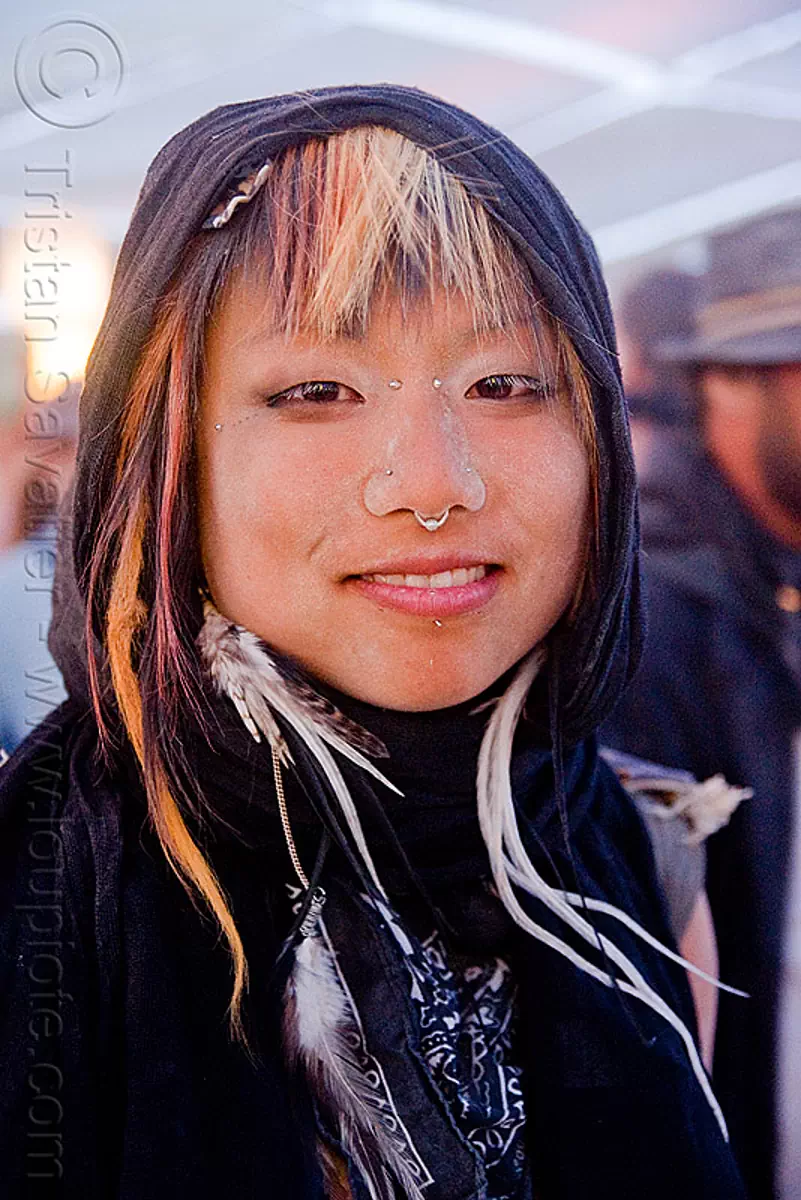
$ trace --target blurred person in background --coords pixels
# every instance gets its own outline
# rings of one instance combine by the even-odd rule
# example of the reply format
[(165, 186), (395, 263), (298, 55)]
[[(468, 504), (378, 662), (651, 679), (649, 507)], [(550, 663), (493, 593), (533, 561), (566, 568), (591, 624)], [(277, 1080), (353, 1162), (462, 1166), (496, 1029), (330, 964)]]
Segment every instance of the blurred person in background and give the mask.
[(801, 1198), (801, 882), (799, 734), (801, 727), (801, 211), (782, 211), (712, 236), (694, 335), (667, 350), (671, 361), (694, 369), (697, 429), (672, 435), (669, 448), (651, 463), (641, 492), (649, 630), (643, 664), (603, 735), (617, 747), (707, 776), (720, 772), (754, 792), (708, 845), (708, 888), (719, 944), (721, 978), (751, 993), (748, 1001), (721, 995), (713, 1074), (753, 1197)]
[(632, 442), (638, 474), (642, 478), (656, 447), (661, 430), (680, 428), (690, 420), (691, 410), (687, 372), (680, 366), (665, 362), (659, 347), (666, 341), (689, 336), (693, 327), (698, 284), (697, 277), (676, 269), (662, 268), (648, 273), (639, 279), (623, 294), (615, 312), (622, 374), (630, 419)]
[(47, 645), (50, 622), (60, 504), (71, 482), (77, 443), (77, 415), (79, 384), (73, 381), (58, 399), (33, 406), (13, 424), (4, 454), (2, 512), (8, 516), (4, 526), (9, 541), (0, 552), (0, 745), (9, 754), (35, 726), (66, 698), (62, 677)]

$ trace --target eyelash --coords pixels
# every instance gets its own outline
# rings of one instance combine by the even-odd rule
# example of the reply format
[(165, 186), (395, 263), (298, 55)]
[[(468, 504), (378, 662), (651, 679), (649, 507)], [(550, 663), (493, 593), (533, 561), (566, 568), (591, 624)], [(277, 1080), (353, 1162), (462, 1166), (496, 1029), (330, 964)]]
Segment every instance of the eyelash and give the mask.
[[(335, 402), (335, 398), (312, 394), (312, 389), (334, 388), (338, 390), (347, 386), (328, 380), (315, 380), (298, 384), (266, 398), (266, 405), (271, 408), (279, 408), (296, 404), (310, 403), (322, 405)], [(523, 384), (536, 399), (546, 399), (554, 394), (553, 386), (539, 378), (517, 374), (492, 374), (477, 380), (466, 393), (467, 398), (472, 398), (469, 393), (480, 385), (493, 381), (500, 381), (502, 386), (514, 388)], [(524, 396), (485, 396), (476, 398), (494, 400), (524, 399)]]

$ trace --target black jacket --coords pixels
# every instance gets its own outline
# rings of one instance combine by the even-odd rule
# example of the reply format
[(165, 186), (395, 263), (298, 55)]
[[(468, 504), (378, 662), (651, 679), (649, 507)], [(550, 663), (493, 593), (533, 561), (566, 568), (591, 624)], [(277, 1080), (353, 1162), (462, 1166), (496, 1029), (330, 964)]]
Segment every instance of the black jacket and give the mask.
[(753, 787), (753, 798), (742, 803), (727, 826), (708, 841), (708, 888), (718, 936), (722, 980), (749, 991), (750, 1001), (721, 994), (713, 1078), (754, 1198), (773, 1195), (777, 1009), (788, 874), (794, 782), (792, 737), (801, 724), (801, 685), (796, 666), (801, 634), (801, 616), (784, 613), (776, 603), (780, 586), (801, 583), (801, 558), (782, 550), (755, 522), (690, 435), (665, 436), (641, 493), (649, 629), (643, 664), (603, 733), (604, 740), (627, 751), (690, 770), (701, 779), (722, 772), (729, 782)]
[[(146, 820), (145, 800), (134, 769), (108, 772), (97, 762), (97, 727), (83, 704), (69, 700), (29, 737), (0, 772), (0, 1168), (3, 1200), (221, 1200), (324, 1200), (309, 1091), (288, 1073), (280, 1032), (283, 978), (275, 962), (292, 919), (286, 890), (289, 869), (263, 745), (255, 744), (226, 700), (218, 707), (226, 752), (196, 744), (204, 779), (225, 816), (245, 818), (246, 841), (219, 829), (206, 848), (232, 903), (252, 974), (244, 1014), (255, 1059), (231, 1042), (225, 1017), (231, 989), (230, 958), (210, 920), (196, 911), (170, 869)], [(686, 1046), (662, 1016), (589, 977), (513, 925), (507, 953), (517, 978), (527, 1115), (526, 1143), (538, 1200), (744, 1200), (733, 1158), (689, 1065)], [(437, 1200), (479, 1200), (485, 1193), (469, 1147), (455, 1132), (425, 1073), (408, 978), (390, 939), (371, 921), (346, 869), (331, 853), (325, 878), (327, 924), (367, 1029), (384, 1045), (379, 1055), (401, 1109), (417, 1118)], [(617, 904), (668, 945), (671, 940), (647, 834), (632, 803), (590, 742), (570, 753), (566, 767), (572, 794), (572, 856), (566, 859), (556, 812), (548, 802), (549, 755), (536, 750), (514, 770), (525, 834), (548, 851), (542, 871), (579, 872), (586, 892)], [(464, 922), (477, 878), (490, 871), (467, 796), (405, 817), (430, 821), (423, 850), (439, 845), (436, 870), (425, 874), (436, 900)], [(596, 926), (616, 942), (689, 1028), (694, 1026), (686, 974), (611, 919), (597, 916)], [(290, 777), (287, 793), (301, 855), (312, 862), (320, 824)], [(366, 828), (382, 876), (393, 849), (368, 822)], [(563, 931), (554, 916), (533, 902), (532, 915), (559, 937)], [(436, 878), (449, 854), (470, 864), (453, 875)], [(406, 800), (392, 815), (401, 829)]]

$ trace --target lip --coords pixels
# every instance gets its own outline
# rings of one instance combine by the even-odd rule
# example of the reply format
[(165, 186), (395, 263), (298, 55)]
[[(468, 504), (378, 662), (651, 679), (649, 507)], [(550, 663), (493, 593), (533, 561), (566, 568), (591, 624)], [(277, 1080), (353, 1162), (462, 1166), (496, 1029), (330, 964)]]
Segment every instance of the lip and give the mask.
[(381, 574), (386, 575), (398, 574), (407, 575), (415, 574), (424, 575), (433, 575), (451, 569), (484, 566), (497, 566), (497, 559), (479, 552), (453, 550), (449, 552), (442, 551), (432, 555), (417, 554), (407, 557), (382, 560), (364, 567), (357, 573), (355, 572), (347, 578), (352, 579), (365, 575)]
[[(478, 611), (490, 602), (499, 588), (502, 569), (489, 570), (482, 579), (463, 585), (441, 588), (419, 588), (375, 582), (359, 576), (351, 576), (347, 581), (348, 585), (382, 608), (389, 608), (411, 615), (436, 619)], [(460, 562), (452, 556), (439, 559), (434, 566), (431, 560), (410, 560), (400, 564), (375, 568), (364, 574), (435, 574), (439, 571), (460, 566), (477, 566), (482, 564), (474, 558)]]

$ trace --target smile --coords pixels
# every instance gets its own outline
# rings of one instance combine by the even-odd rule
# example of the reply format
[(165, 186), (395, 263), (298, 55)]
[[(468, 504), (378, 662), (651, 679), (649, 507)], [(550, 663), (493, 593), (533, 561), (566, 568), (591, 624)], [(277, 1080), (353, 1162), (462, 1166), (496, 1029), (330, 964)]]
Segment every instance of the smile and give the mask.
[(481, 610), (490, 602), (498, 590), (504, 571), (492, 563), (479, 564), (441, 569), (433, 573), (411, 572), (373, 572), (350, 577), (350, 586), (382, 609), (391, 609), (414, 616), (433, 618), (452, 617)]
[(477, 582), (487, 575), (487, 566), (483, 565), (442, 571), (432, 575), (414, 574), (376, 574), (360, 576), (366, 581), (398, 587), (432, 589), (460, 587)]

